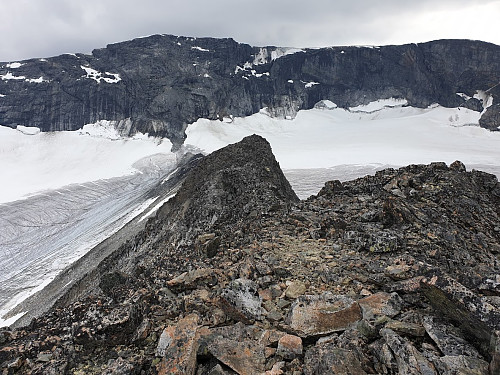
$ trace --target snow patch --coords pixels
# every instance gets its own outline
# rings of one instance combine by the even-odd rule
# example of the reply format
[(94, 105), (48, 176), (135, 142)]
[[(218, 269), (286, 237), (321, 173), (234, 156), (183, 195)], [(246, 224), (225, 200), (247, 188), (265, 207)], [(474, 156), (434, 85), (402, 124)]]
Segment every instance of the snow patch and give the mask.
[(197, 46), (193, 46), (192, 48), (191, 46), (191, 49), (198, 50), (204, 52), (210, 52), (210, 50), (202, 48), (202, 47)]
[(25, 64), (23, 64), (18, 62), (16, 62), (7, 64), (6, 65), (7, 68), (16, 69), (20, 67)]
[(19, 124), (16, 128), (16, 130), (20, 131), (22, 134), (29, 135), (35, 135), (40, 133), (40, 128), (36, 127), (28, 127), (20, 125)]
[(0, 327), (8, 327), (19, 319), (27, 313), (28, 312), (21, 312), (9, 318), (5, 319), (3, 319), (3, 316), (8, 313), (8, 310), (0, 310)]
[(27, 78), (24, 76), (15, 76), (10, 72), (5, 73), (7, 74), (1, 75), (0, 74), (0, 79), (5, 80), (24, 80)]
[(272, 51), (271, 52), (271, 60), (273, 61), (284, 56), (297, 53), (306, 52), (305, 50), (297, 48), (292, 48), (284, 47), (282, 48), (277, 48), (276, 50)]
[(493, 96), (490, 94), (486, 92), (481, 90), (477, 90), (473, 97), (481, 101), (484, 111), (493, 104)]
[(460, 96), (462, 98), (467, 101), (467, 100), (471, 99), (471, 97), (464, 93), (456, 93), (456, 95)]
[(99, 72), (88, 66), (83, 66), (82, 64), (81, 69), (82, 69), (86, 72), (86, 76), (82, 76), (82, 77), (95, 80), (96, 82), (101, 83), (101, 81), (112, 84), (113, 83), (117, 83), (122, 80), (121, 79), (120, 75), (116, 73), (111, 73), (107, 72), (103, 73)]
[(268, 53), (267, 48), (260, 48), (258, 53), (254, 56), (253, 65), (260, 65), (265, 64), (269, 61), (267, 60), (268, 56)]
[(314, 85), (318, 85), (320, 83), (318, 82), (307, 82), (309, 83), (305, 83), (305, 88), (310, 88), (314, 86)]
[(38, 78), (34, 79), (26, 79), (26, 82), (33, 83), (37, 83), (50, 82), (49, 80), (45, 80), (42, 75)]
[(307, 52), (304, 50), (299, 48), (285, 47), (277, 47), (273, 49), (264, 47), (259, 49), (259, 52), (254, 56), (253, 65), (260, 65), (265, 64), (280, 58), (287, 55), (303, 52)]
[(314, 108), (319, 109), (324, 109), (329, 110), (333, 109), (338, 108), (337, 104), (336, 104), (329, 100), (321, 100), (321, 101), (315, 104)]
[(85, 135), (97, 138), (103, 138), (111, 140), (117, 140), (122, 138), (118, 132), (114, 125), (115, 121), (101, 120), (97, 122), (92, 124), (87, 124), (82, 127), (82, 129), (78, 131), (80, 135)]
[(354, 107), (349, 107), (349, 111), (354, 112), (364, 112), (369, 113), (379, 111), (384, 108), (388, 108), (401, 107), (408, 104), (407, 99), (391, 98), (386, 99), (380, 99), (369, 103), (365, 105), (361, 105)]
[[(141, 222), (156, 212), (163, 204), (167, 202), (177, 194), (175, 193), (173, 193), (162, 200), (158, 203), (151, 209), (138, 220), (138, 222)], [(153, 201), (158, 198), (157, 196), (157, 198), (153, 198)]]

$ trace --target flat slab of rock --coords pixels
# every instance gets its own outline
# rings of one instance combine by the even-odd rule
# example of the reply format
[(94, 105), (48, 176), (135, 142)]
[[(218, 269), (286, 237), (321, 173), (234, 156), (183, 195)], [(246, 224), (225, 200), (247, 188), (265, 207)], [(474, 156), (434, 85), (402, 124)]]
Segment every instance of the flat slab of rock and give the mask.
[(360, 360), (355, 353), (349, 350), (335, 347), (333, 344), (319, 344), (307, 351), (304, 360), (304, 375), (331, 374), (354, 374), (363, 375), (367, 374), (363, 368)]
[(262, 331), (252, 326), (246, 326), (240, 323), (230, 326), (210, 330), (210, 334), (203, 337), (202, 343), (213, 356), (240, 375), (251, 375), (264, 373), (265, 367), (265, 347), (257, 338), (262, 336)]
[(334, 295), (330, 293), (326, 293), (321, 295), (310, 295), (302, 296), (296, 299), (291, 306), (290, 310), (285, 322), (292, 330), (302, 337), (325, 335), (335, 332), (345, 330), (352, 325), (362, 319), (361, 309), (358, 303), (349, 297), (341, 295)]
[(400, 313), (402, 306), (403, 302), (401, 298), (397, 293), (390, 293), (380, 292), (364, 298), (358, 301), (363, 313), (363, 318), (366, 320), (373, 320), (380, 316), (387, 316), (391, 318), (395, 316)]
[(198, 315), (192, 314), (180, 320), (176, 325), (165, 328), (161, 335), (158, 343), (156, 352), (157, 356), (163, 357), (158, 369), (158, 374), (162, 375), (173, 374), (179, 374), (189, 375), (195, 373), (197, 364), (196, 357), (199, 345), (198, 324)]
[(201, 268), (191, 271), (182, 273), (182, 274), (172, 279), (167, 282), (168, 287), (175, 289), (190, 289), (195, 288), (201, 284), (212, 284), (216, 283), (216, 280), (214, 270), (206, 268)]
[(302, 355), (303, 347), (301, 338), (297, 336), (293, 335), (286, 334), (280, 338), (278, 342), (277, 353), (279, 355), (286, 359), (292, 359), (298, 356)]

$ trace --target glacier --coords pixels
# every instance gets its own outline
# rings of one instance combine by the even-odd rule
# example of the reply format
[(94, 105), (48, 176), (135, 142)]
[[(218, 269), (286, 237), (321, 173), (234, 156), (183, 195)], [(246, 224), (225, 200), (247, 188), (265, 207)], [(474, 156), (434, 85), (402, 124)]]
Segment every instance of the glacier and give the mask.
[(0, 325), (10, 324), (22, 315), (15, 307), (51, 282), (61, 272), (103, 240), (132, 220), (142, 224), (165, 201), (173, 196), (175, 191), (159, 195), (157, 190), (175, 173), (179, 157), (187, 153), (209, 153), (252, 134), (259, 134), (269, 140), (278, 161), (299, 197), (304, 198), (317, 193), (326, 180), (347, 180), (373, 173), (383, 168), (439, 161), (450, 163), (459, 159), (469, 168), (480, 169), (500, 176), (500, 132), (491, 132), (478, 126), (480, 113), (463, 108), (446, 108), (436, 105), (421, 109), (407, 106), (405, 99), (386, 99), (349, 109), (343, 109), (328, 101), (321, 102), (313, 109), (299, 111), (294, 119), (271, 117), (266, 109), (246, 118), (226, 118), (222, 121), (201, 119), (187, 127), (185, 144), (174, 154), (168, 140), (154, 138), (139, 134), (133, 138), (123, 138), (115, 130), (112, 123), (104, 121), (86, 126), (80, 131), (49, 133), (41, 133), (32, 128), (20, 127), (16, 130), (0, 126), (0, 173), (2, 177), (0, 188)]

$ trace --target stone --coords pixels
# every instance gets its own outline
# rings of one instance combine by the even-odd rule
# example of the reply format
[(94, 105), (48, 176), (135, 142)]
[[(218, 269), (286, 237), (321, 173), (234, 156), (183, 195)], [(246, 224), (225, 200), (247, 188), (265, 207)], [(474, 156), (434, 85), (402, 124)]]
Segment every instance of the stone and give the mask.
[(343, 331), (357, 322), (362, 319), (360, 306), (352, 298), (341, 295), (334, 295), (330, 293), (326, 293), (321, 295), (308, 295), (297, 298), (292, 304), (289, 312), (285, 320), (290, 329), (300, 336), (305, 337), (320, 335), (326, 335), (334, 332)]
[(232, 281), (227, 288), (222, 291), (221, 296), (223, 298), (231, 305), (239, 311), (249, 319), (252, 320), (256, 320), (260, 319), (262, 310), (262, 300), (257, 291), (257, 284), (252, 280), (240, 278)]
[(381, 335), (394, 354), (398, 365), (399, 373), (403, 374), (422, 375), (420, 374), (431, 375), (438, 375), (433, 364), (426, 359), (409, 341), (403, 338), (390, 329), (385, 328), (380, 331)]
[(304, 374), (307, 375), (332, 374), (354, 374), (363, 375), (367, 374), (362, 365), (360, 360), (352, 351), (345, 349), (335, 347), (333, 344), (323, 344), (321, 345), (317, 345), (306, 351), (304, 362)]
[[(431, 305), (441, 314), (449, 319), (459, 327), (464, 336), (475, 341), (475, 345), (481, 355), (490, 360), (491, 360), (490, 344), (494, 338), (494, 334), (491, 328), (483, 321), (479, 317), (477, 313), (484, 310), (480, 308), (483, 302), (478, 298), (469, 290), (454, 280), (449, 277), (439, 275), (435, 275), (427, 279), (422, 280), (421, 285), (421, 289)], [(474, 306), (473, 311), (469, 310), (463, 302), (465, 299), (469, 302), (468, 306)], [(491, 314), (499, 315), (493, 308)], [(474, 304), (469, 301), (477, 300)]]
[(196, 359), (197, 352), (199, 345), (198, 323), (199, 319), (197, 315), (193, 314), (182, 319), (175, 325), (165, 328), (162, 333), (159, 340), (156, 351), (156, 355), (163, 358), (158, 367), (158, 373), (162, 375), (173, 374), (180, 374), (191, 375), (195, 374), (197, 364)]
[(443, 321), (431, 316), (424, 316), (422, 319), (423, 326), (429, 336), (435, 343), (441, 352), (446, 356), (454, 357), (459, 356), (463, 356), (479, 358), (480, 356), (476, 349), (461, 337), (461, 333), (458, 329), (447, 324)]
[(364, 298), (358, 301), (363, 313), (363, 317), (365, 320), (372, 321), (381, 316), (387, 316), (391, 318), (399, 314), (402, 308), (403, 302), (401, 298), (398, 294), (394, 292), (390, 294), (385, 292), (379, 292)]
[(285, 296), (290, 299), (295, 299), (302, 295), (306, 292), (307, 288), (304, 282), (300, 281), (294, 281), (290, 283), (285, 291)]
[(495, 131), (499, 130), (500, 124), (500, 104), (497, 103), (488, 107), (479, 120), (479, 125), (484, 128)]
[(235, 371), (240, 375), (250, 375), (263, 373), (265, 365), (265, 346), (256, 338), (262, 336), (262, 332), (254, 327), (247, 327), (240, 323), (238, 323), (232, 326), (217, 328), (210, 330), (210, 334), (204, 336), (202, 345), (206, 347), (207, 351), (221, 362)]
[(52, 353), (50, 353), (42, 352), (37, 355), (37, 361), (42, 362), (50, 362), (52, 358)]
[(281, 337), (282, 337), (286, 334), (285, 333), (277, 330), (271, 329), (267, 330), (264, 330), (259, 340), (260, 343), (265, 346), (274, 346), (276, 347)]
[(109, 361), (106, 368), (102, 373), (102, 375), (126, 375), (133, 374), (134, 366), (130, 363), (120, 357), (116, 358), (118, 359), (113, 359)]
[(463, 356), (464, 355), (456, 356), (450, 356), (446, 355), (434, 361), (434, 362), (440, 374), (482, 375), (490, 375), (489, 366), (488, 362), (478, 358)]
[(282, 361), (280, 362), (275, 363), (271, 369), (265, 372), (265, 375), (282, 375), (283, 373), (282, 369), (285, 365), (285, 362)]
[(228, 371), (224, 370), (220, 364), (217, 364), (217, 365), (210, 369), (207, 375), (231, 375)]
[(375, 359), (374, 363), (374, 367), (377, 372), (382, 374), (393, 373), (395, 374), (398, 373), (398, 367), (396, 359), (393, 353), (390, 348), (387, 344), (384, 339), (380, 339), (373, 342), (369, 345), (370, 350), (373, 355)]
[(192, 271), (185, 272), (171, 280), (167, 281), (167, 285), (174, 290), (185, 289), (193, 289), (200, 285), (208, 284), (209, 285), (215, 285), (217, 282), (213, 269), (204, 268), (200, 268)]
[(450, 164), (449, 168), (458, 172), (466, 172), (466, 168), (464, 164), (461, 161), (457, 160)]
[(426, 333), (426, 329), (422, 325), (414, 323), (397, 321), (398, 320), (392, 320), (386, 323), (385, 328), (390, 329), (398, 333), (413, 336), (419, 337), (423, 337)]
[(303, 348), (302, 343), (302, 339), (294, 335), (286, 334), (280, 338), (278, 342), (277, 353), (279, 355), (286, 359), (293, 359), (298, 356), (302, 355)]

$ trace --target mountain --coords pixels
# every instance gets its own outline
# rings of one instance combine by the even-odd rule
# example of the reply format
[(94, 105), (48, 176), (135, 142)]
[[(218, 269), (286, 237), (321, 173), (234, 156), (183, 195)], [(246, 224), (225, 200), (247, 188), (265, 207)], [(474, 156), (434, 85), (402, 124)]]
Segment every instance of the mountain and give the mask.
[(341, 107), (345, 108), (393, 97), (406, 100), (409, 106), (425, 107), (436, 102), (445, 107), (465, 106), (481, 112), (488, 106), (480, 125), (495, 131), (499, 125), (500, 67), (500, 46), (477, 41), (461, 40), (441, 40), (419, 44), (373, 47), (336, 47), (316, 49), (300, 49), (276, 47), (253, 47), (227, 39), (177, 37), (168, 35), (155, 35), (107, 46), (93, 51), (91, 55), (78, 54), (0, 64), (0, 124), (12, 127), (22, 125), (39, 127), (44, 131), (74, 130), (101, 120), (112, 120), (124, 136), (142, 132), (169, 138), (176, 148), (183, 143), (187, 126), (200, 118), (217, 119), (233, 116), (247, 116), (267, 107), (272, 115), (289, 118), (295, 116), (298, 110), (311, 108), (321, 100), (329, 100)]
[(330, 181), (317, 195), (299, 202), (275, 160), (268, 142), (259, 136), (251, 136), (196, 161), (183, 180), (179, 193), (162, 207), (134, 237), (125, 242), (71, 288), (50, 311), (22, 328), (0, 330), (0, 365), (4, 373), (59, 374), (307, 374), (497, 374), (500, 369), (499, 329), (500, 319), (498, 254), (500, 250), (500, 185), (495, 176), (477, 171), (467, 172), (462, 162), (416, 165), (383, 171), (350, 182)]

